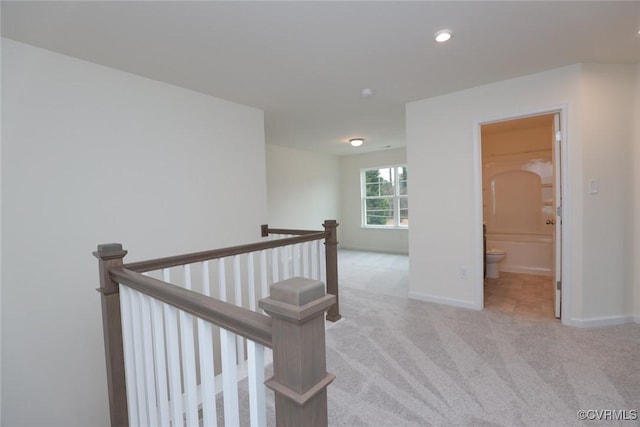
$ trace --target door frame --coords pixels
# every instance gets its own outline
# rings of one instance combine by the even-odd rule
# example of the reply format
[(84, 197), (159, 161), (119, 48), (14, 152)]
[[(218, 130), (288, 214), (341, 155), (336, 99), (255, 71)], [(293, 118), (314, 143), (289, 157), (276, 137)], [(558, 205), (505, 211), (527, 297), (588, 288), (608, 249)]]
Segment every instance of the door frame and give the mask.
[(484, 309), (484, 278), (482, 273), (484, 266), (483, 233), (482, 228), (483, 221), (482, 202), (482, 176), (481, 125), (524, 118), (538, 115), (559, 113), (562, 139), (561, 144), (561, 158), (560, 165), (554, 165), (554, 169), (559, 166), (561, 175), (561, 188), (563, 200), (562, 210), (561, 253), (562, 294), (561, 303), (561, 315), (560, 319), (563, 324), (569, 324), (572, 317), (571, 307), (572, 295), (571, 268), (571, 224), (572, 200), (569, 183), (569, 161), (568, 110), (567, 105), (563, 104), (537, 110), (532, 110), (511, 115), (501, 115), (474, 120), (473, 160), (474, 176), (474, 235), (473, 256), (475, 265), (474, 296), (474, 307), (479, 310)]

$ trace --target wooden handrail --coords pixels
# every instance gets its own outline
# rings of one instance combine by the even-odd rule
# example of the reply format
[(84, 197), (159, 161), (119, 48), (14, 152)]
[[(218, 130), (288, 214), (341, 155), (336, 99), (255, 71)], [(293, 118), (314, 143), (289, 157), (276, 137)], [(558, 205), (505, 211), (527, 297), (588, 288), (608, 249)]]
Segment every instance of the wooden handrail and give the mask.
[(111, 278), (117, 282), (171, 305), (177, 308), (265, 346), (272, 348), (272, 321), (270, 317), (214, 298), (207, 297), (200, 293), (173, 285), (138, 273), (124, 268), (116, 268), (109, 271)]
[[(324, 326), (323, 314), (328, 308), (327, 319), (333, 321), (340, 319), (338, 300), (336, 220), (326, 220), (323, 225), (325, 232), (277, 229), (271, 231), (286, 234), (298, 233), (295, 237), (279, 239), (215, 250), (206, 251), (127, 264), (122, 263), (127, 251), (118, 243), (98, 245), (98, 250), (94, 254), (99, 261), (100, 292), (102, 306), (108, 393), (112, 426), (129, 426), (120, 302), (119, 283), (262, 345), (274, 349), (274, 377), (265, 382), (275, 392), (276, 424), (281, 427), (314, 426), (327, 426), (326, 388), (335, 376), (326, 372)], [(326, 292), (323, 282), (298, 277), (273, 284), (269, 298), (262, 299), (258, 303), (271, 317), (141, 274), (144, 272), (323, 239), (327, 271)], [(268, 234), (270, 229), (265, 225), (261, 229)]]
[(242, 254), (280, 247), (310, 241), (325, 239), (329, 234), (325, 231), (318, 231), (294, 237), (267, 241), (230, 247), (221, 249), (211, 250), (156, 259), (125, 264), (124, 268), (138, 273), (188, 264)]
[(294, 235), (298, 236), (303, 235), (307, 235), (317, 233), (325, 233), (322, 231), (308, 230), (292, 229), (270, 228), (266, 225), (262, 225), (262, 237), (266, 237), (270, 234), (275, 234)]
[[(326, 319), (333, 322), (340, 320), (342, 317), (339, 310), (339, 293), (337, 255), (337, 230), (338, 224), (336, 220), (325, 220), (323, 224), (324, 229), (326, 273), (326, 285), (327, 293), (334, 295), (337, 298), (334, 304), (327, 313)], [(261, 233), (262, 237), (266, 237), (270, 234), (285, 234), (303, 236), (309, 236), (318, 234), (322, 232), (303, 230), (269, 228), (268, 223), (261, 225)], [(277, 241), (287, 240), (285, 239), (278, 239)]]

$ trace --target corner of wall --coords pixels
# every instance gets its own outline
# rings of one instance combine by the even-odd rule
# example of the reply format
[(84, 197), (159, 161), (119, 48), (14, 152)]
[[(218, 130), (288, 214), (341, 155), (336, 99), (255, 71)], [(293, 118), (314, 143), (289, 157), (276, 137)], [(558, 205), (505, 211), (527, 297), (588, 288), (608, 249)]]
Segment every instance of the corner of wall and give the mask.
[[(634, 246), (632, 259), (637, 260), (640, 256), (640, 120), (635, 120), (634, 169), (634, 206), (634, 220), (633, 224), (634, 230)], [(635, 262), (634, 265), (634, 306), (635, 322), (640, 324), (640, 263)], [(633, 117), (640, 117), (640, 62), (635, 67), (635, 111)]]
[(418, 292), (409, 292), (408, 298), (413, 300), (426, 302), (438, 304), (467, 309), (474, 310), (482, 310), (482, 307), (478, 306), (474, 301), (463, 300), (452, 298), (443, 297), (435, 295), (426, 294)]
[(339, 219), (340, 209), (340, 161), (338, 156), (271, 144), (266, 144), (267, 205), (268, 209), (268, 223), (273, 226), (290, 228), (321, 229), (322, 222), (327, 219)]
[[(2, 319), (2, 246), (2, 155), (1, 157), (2, 149), (2, 106), (3, 102), (1, 102), (2, 96), (2, 84), (0, 84), (0, 427), (2, 424)], [(0, 59), (2, 52), (2, 45), (4, 38), (0, 39)], [(2, 80), (2, 70), (0, 66), (0, 83)], [(0, 63), (2, 63), (1, 58)]]

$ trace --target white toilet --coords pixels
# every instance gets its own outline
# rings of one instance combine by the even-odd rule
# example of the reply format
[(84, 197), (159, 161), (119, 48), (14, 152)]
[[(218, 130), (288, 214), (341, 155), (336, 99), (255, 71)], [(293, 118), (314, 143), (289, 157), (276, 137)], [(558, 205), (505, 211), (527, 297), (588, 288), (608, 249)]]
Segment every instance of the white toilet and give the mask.
[(499, 274), (498, 263), (504, 259), (506, 252), (500, 249), (491, 249), (486, 252), (486, 277), (496, 279), (494, 278), (499, 278)]

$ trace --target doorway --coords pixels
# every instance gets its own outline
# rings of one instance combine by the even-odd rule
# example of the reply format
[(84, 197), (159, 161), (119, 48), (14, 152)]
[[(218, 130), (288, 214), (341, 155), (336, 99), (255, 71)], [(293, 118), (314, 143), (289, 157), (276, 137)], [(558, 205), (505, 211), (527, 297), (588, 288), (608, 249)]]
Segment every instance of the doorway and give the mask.
[(481, 187), (481, 213), (483, 233), (483, 254), (485, 275), (482, 285), (482, 307), (501, 311), (541, 317), (561, 317), (562, 237), (561, 209), (562, 203), (562, 173), (560, 111), (549, 111), (544, 113), (489, 122), (479, 124), (478, 157)]

